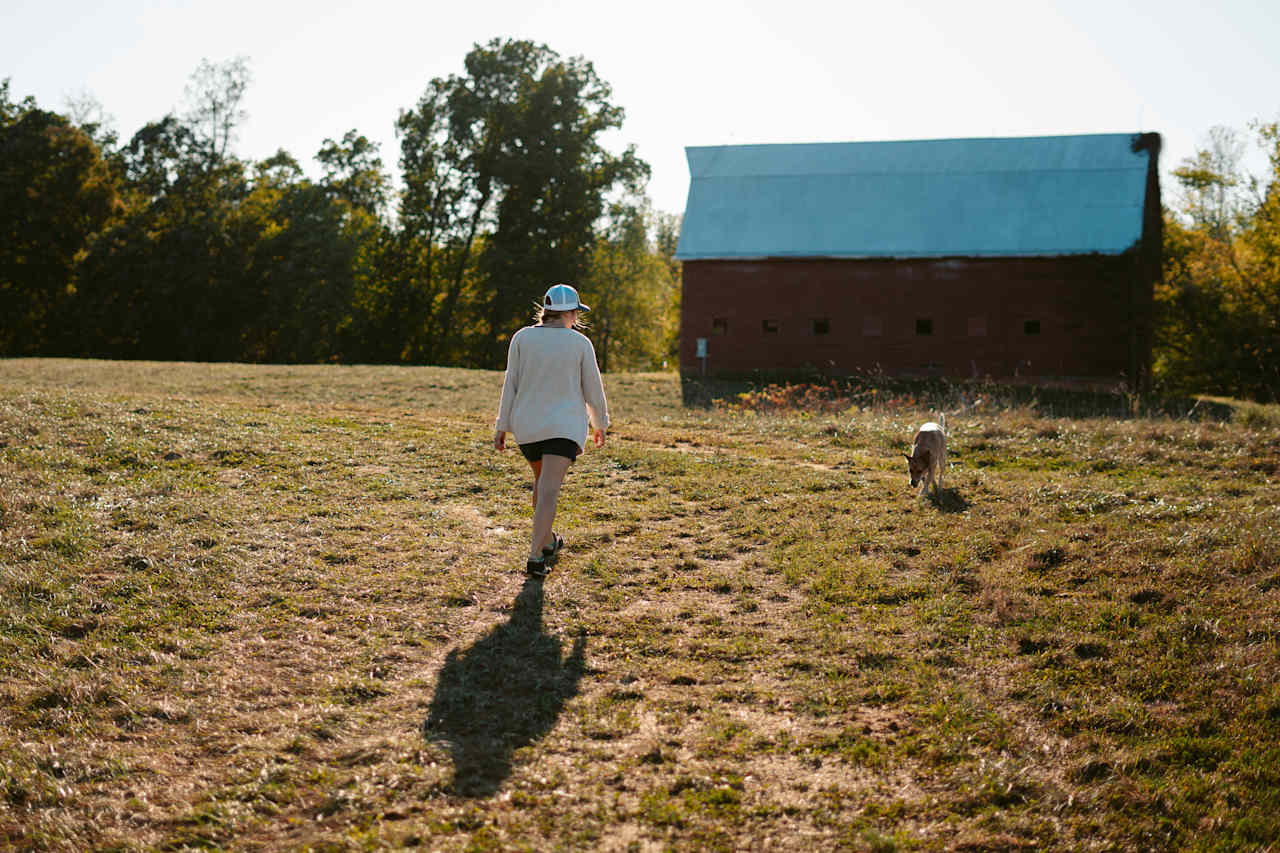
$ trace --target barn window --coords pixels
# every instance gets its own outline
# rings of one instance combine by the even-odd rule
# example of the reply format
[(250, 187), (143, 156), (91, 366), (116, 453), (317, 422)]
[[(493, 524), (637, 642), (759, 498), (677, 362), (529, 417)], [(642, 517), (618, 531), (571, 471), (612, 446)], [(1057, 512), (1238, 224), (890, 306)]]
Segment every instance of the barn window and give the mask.
[(968, 336), (986, 336), (987, 332), (987, 322), (985, 316), (970, 316), (968, 319)]
[(865, 316), (863, 323), (863, 336), (881, 336), (883, 333), (883, 318), (879, 316)]
[(828, 318), (815, 318), (812, 322), (813, 335), (825, 335), (830, 333), (830, 322)]
[(928, 336), (933, 334), (933, 322), (932, 318), (916, 318), (916, 334), (922, 336)]
[(1041, 325), (1040, 320), (1026, 320), (1024, 323), (1024, 334), (1029, 335), (1039, 335), (1041, 331)]
[(727, 334), (728, 326), (727, 318), (713, 318), (712, 323), (712, 334), (716, 336), (722, 336)]
[(779, 332), (779, 322), (774, 319), (764, 319), (762, 322), (762, 331), (767, 334), (774, 334)]

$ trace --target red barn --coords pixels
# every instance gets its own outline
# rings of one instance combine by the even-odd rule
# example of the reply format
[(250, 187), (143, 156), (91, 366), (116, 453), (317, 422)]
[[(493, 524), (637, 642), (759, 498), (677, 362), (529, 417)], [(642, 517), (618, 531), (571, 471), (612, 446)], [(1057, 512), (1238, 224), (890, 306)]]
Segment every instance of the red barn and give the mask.
[(691, 184), (676, 257), (683, 262), (680, 366), (683, 373), (719, 375), (816, 370), (835, 375), (877, 369), (898, 376), (1013, 377), (1145, 385), (1150, 368), (1152, 288), (1160, 270), (1161, 220), (1157, 134), (1108, 134), (1079, 136), (703, 147), (687, 148)]

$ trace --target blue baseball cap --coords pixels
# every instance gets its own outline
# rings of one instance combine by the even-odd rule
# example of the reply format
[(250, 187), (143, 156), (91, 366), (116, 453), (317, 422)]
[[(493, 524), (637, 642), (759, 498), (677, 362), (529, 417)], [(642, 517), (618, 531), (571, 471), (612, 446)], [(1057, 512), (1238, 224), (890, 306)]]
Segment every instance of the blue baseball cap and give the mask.
[(580, 303), (578, 292), (575, 288), (566, 284), (555, 284), (546, 291), (542, 305), (545, 310), (560, 312), (573, 310), (585, 312), (592, 310), (587, 306)]

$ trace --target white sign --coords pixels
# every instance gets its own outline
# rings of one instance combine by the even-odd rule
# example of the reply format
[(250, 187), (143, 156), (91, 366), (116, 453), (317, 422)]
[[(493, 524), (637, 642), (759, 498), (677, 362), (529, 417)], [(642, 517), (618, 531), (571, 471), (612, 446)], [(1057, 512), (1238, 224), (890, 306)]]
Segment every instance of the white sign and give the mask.
[(707, 338), (696, 338), (696, 356), (700, 358), (707, 358)]

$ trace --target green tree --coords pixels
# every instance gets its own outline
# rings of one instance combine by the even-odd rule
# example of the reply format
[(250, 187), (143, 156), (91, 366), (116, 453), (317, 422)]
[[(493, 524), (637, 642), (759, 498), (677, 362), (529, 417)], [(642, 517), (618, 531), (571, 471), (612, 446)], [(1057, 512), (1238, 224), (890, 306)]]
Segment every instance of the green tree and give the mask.
[(1244, 153), (1244, 144), (1237, 132), (1229, 127), (1215, 126), (1209, 132), (1205, 147), (1197, 151), (1194, 156), (1185, 160), (1174, 172), (1182, 189), (1181, 211), (1196, 227), (1208, 230), (1216, 240), (1226, 240), (1236, 228), (1244, 211), (1244, 200), (1240, 192), (1245, 183), (1241, 165)]
[(75, 292), (75, 264), (97, 233), (121, 209), (115, 180), (92, 137), (62, 116), (39, 108), (32, 97), (15, 104), (9, 97), (9, 80), (0, 83), (0, 355), (51, 354), (65, 336), (56, 321)]
[(250, 247), (246, 286), (254, 304), (242, 315), (240, 330), (242, 358), (254, 361), (306, 363), (342, 360), (351, 347), (346, 331), (350, 328), (353, 293), (366, 246), (378, 240), (379, 224), (370, 211), (351, 202), (326, 183), (314, 184), (304, 178), (294, 158), (282, 151), (258, 164), (254, 184), (239, 211)]
[(87, 91), (67, 96), (65, 114), (71, 123), (89, 135), (105, 156), (118, 145), (118, 136), (114, 128), (114, 118), (106, 113), (104, 106), (97, 98)]
[(400, 308), (401, 326), (396, 333), (405, 341), (404, 359), (434, 363), (458, 362), (463, 335), (454, 321), (466, 287), (474, 281), (474, 252), (489, 216), (495, 187), (491, 165), (498, 142), (495, 128), (475, 115), (465, 79), (453, 76), (433, 79), (413, 110), (402, 112), (397, 123), (405, 185), (399, 209), (402, 228), (394, 245), (388, 246), (384, 257), (386, 274), (385, 301)]
[(367, 353), (367, 333), (376, 326), (365, 313), (378, 278), (371, 269), (379, 258), (386, 225), (382, 220), (390, 184), (374, 144), (352, 129), (338, 142), (328, 138), (316, 156), (324, 172), (319, 182), (307, 179), (297, 161), (284, 150), (257, 164), (243, 162), (230, 153), (249, 76), (243, 58), (218, 66), (203, 61), (188, 86), (189, 109), (184, 119), (171, 115), (145, 126), (114, 155), (129, 201), (128, 215), (107, 232), (82, 264), (86, 287), (80, 302), (80, 316), (104, 318), (98, 328), (85, 330), (87, 348), (97, 355), (167, 359), (313, 362), (341, 360)]
[(655, 247), (658, 255), (666, 265), (672, 286), (672, 295), (667, 311), (667, 336), (664, 346), (664, 361), (672, 365), (678, 364), (678, 354), (680, 338), (680, 317), (682, 294), (682, 263), (675, 258), (682, 222), (682, 215), (663, 212), (657, 212), (655, 216)]
[[(650, 239), (651, 227), (655, 219), (647, 204), (633, 202), (614, 205), (607, 226), (596, 243), (582, 289), (584, 301), (591, 306), (590, 329), (602, 370), (635, 369), (655, 369), (666, 359), (678, 316), (672, 308), (677, 305), (677, 281), (659, 243)], [(659, 241), (666, 235), (658, 226)]]
[(388, 202), (390, 181), (378, 152), (378, 145), (352, 129), (345, 134), (341, 142), (326, 139), (316, 157), (323, 167), (322, 184), (332, 196), (343, 201), (350, 207), (363, 210), (374, 217), (381, 218)]
[(611, 91), (583, 58), (565, 60), (545, 46), (518, 40), (495, 40), (468, 53), (464, 74), (433, 80), (413, 111), (403, 112), (398, 123), (406, 188), (399, 211), (404, 230), (397, 251), (401, 278), (391, 290), (401, 294), (413, 326), (405, 332), (419, 344), (409, 347), (410, 358), (500, 367), (510, 333), (528, 316), (531, 300), (553, 281), (577, 281), (587, 272), (608, 194), (618, 188), (637, 188), (649, 172), (631, 148), (616, 156), (601, 147), (600, 136), (622, 124), (622, 110), (609, 102)]
[[(164, 349), (177, 306), (183, 302), (177, 283), (181, 274), (170, 275), (169, 264), (179, 260), (171, 251), (170, 229), (185, 186), (195, 179), (194, 161), (202, 156), (190, 131), (171, 115), (147, 124), (113, 155), (113, 163), (121, 177), (126, 213), (103, 233), (79, 264), (80, 285), (73, 314), (81, 343), (79, 354), (107, 357), (175, 358)], [(177, 262), (175, 272), (186, 265)]]
[(129, 213), (97, 242), (82, 264), (82, 292), (78, 297), (83, 342), (94, 355), (194, 360), (234, 360), (245, 357), (245, 328), (265, 307), (258, 288), (261, 269), (254, 266), (254, 248), (270, 224), (260, 216), (262, 206), (246, 203), (253, 185), (248, 164), (232, 156), (230, 147), (244, 114), (240, 106), (249, 79), (246, 61), (239, 59), (218, 66), (202, 60), (186, 88), (189, 107), (184, 119), (171, 115), (141, 128), (114, 156), (124, 183)]
[(1167, 390), (1182, 393), (1217, 393), (1266, 400), (1280, 400), (1280, 132), (1274, 124), (1255, 124), (1257, 139), (1269, 152), (1270, 173), (1261, 181), (1240, 175), (1238, 149), (1231, 134), (1215, 128), (1209, 145), (1175, 171), (1182, 188), (1181, 215), (1166, 215), (1163, 280), (1156, 290), (1157, 325), (1154, 368), (1158, 382)]
[(1263, 123), (1257, 122), (1253, 126), (1260, 143), (1267, 153), (1269, 171), (1264, 190), (1242, 230), (1241, 239), (1246, 257), (1245, 264), (1246, 271), (1244, 293), (1242, 299), (1255, 330), (1250, 347), (1253, 363), (1258, 367), (1255, 396), (1280, 401), (1280, 122)]
[(210, 165), (217, 164), (229, 157), (239, 127), (248, 117), (242, 105), (244, 97), (252, 78), (246, 57), (241, 56), (221, 63), (213, 63), (204, 57), (189, 79), (185, 92), (188, 108), (183, 120), (200, 142)]
[[(129, 213), (103, 236), (83, 262), (78, 314), (82, 319), (82, 338), (92, 354), (104, 356), (194, 360), (234, 360), (240, 357), (240, 328), (244, 314), (258, 309), (245, 274), (256, 231), (242, 206), (251, 186), (245, 162), (219, 153), (197, 129), (172, 115), (144, 126), (114, 156), (122, 178)], [(95, 326), (88, 325), (92, 318), (101, 318)]]
[(509, 337), (528, 315), (528, 300), (554, 281), (579, 281), (588, 273), (608, 194), (616, 190), (638, 194), (650, 170), (630, 146), (619, 156), (602, 147), (601, 136), (622, 125), (623, 110), (610, 102), (611, 88), (597, 76), (591, 63), (580, 57), (563, 60), (547, 47), (526, 42), (496, 40), (468, 55), (467, 70), (478, 83), (478, 110), (505, 132), (494, 161), (494, 175), (502, 189), (495, 208), (496, 226), (485, 246), (481, 265), (486, 284), (486, 303), (479, 315), (488, 319), (472, 349), (477, 365), (497, 368), (503, 364)]

